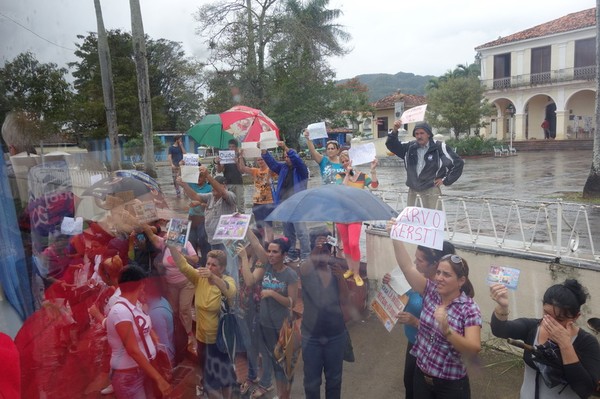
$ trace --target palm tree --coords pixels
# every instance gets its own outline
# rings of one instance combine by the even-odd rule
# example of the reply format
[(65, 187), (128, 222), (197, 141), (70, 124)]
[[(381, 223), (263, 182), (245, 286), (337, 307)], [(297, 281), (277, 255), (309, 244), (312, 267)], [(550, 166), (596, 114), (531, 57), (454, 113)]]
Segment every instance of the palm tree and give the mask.
[(109, 137), (111, 156), (111, 166), (112, 170), (116, 170), (120, 168), (120, 148), (118, 140), (118, 130), (115, 101), (114, 87), (112, 77), (112, 71), (107, 34), (104, 26), (100, 0), (94, 0), (97, 23), (98, 35), (98, 51), (100, 68), (105, 110), (107, 121), (107, 126)]
[(132, 39), (138, 86), (138, 96), (140, 109), (142, 133), (144, 144), (144, 170), (150, 175), (155, 176), (154, 148), (152, 126), (152, 121), (151, 100), (148, 69), (147, 55), (145, 42), (145, 38), (139, 0), (130, 0), (130, 4), (132, 31)]
[(593, 154), (591, 169), (583, 189), (583, 198), (600, 198), (600, 113), (600, 24), (597, 22), (600, 21), (600, 0), (596, 0), (596, 96), (595, 109), (596, 127), (594, 131)]

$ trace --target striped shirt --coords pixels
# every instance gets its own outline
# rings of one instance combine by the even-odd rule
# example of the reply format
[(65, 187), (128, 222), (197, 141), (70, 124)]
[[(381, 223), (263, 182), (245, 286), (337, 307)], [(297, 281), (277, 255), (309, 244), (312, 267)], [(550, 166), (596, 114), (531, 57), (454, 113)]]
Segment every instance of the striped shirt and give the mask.
[[(428, 280), (423, 297), (423, 306), (420, 318), (417, 340), (410, 353), (417, 358), (417, 365), (425, 374), (442, 379), (453, 380), (461, 379), (466, 376), (466, 368), (462, 361), (460, 354), (446, 338), (444, 334), (438, 327), (434, 315), (436, 309), (441, 303), (441, 298), (437, 290), (435, 282)], [(462, 291), (460, 296), (455, 299), (447, 308), (449, 326), (453, 332), (464, 336), (464, 331), (466, 327), (483, 325), (479, 306)]]

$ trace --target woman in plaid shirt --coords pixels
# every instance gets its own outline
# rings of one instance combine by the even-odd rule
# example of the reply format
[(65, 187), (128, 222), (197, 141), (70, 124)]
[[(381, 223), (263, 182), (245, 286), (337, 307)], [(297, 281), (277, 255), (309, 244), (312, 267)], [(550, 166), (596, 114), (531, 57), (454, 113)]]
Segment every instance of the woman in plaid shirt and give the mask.
[(418, 271), (401, 241), (392, 240), (397, 261), (411, 287), (423, 297), (423, 308), (420, 316), (417, 340), (410, 353), (417, 358), (417, 367), (414, 378), (414, 396), (421, 399), (435, 398), (454, 399), (470, 399), (470, 386), (465, 363), (475, 358), (481, 348), (480, 334), (482, 322), (479, 306), (473, 301), (474, 289), (468, 277), (469, 269), (466, 261), (457, 255), (446, 255), (440, 259), (434, 279), (430, 281)]

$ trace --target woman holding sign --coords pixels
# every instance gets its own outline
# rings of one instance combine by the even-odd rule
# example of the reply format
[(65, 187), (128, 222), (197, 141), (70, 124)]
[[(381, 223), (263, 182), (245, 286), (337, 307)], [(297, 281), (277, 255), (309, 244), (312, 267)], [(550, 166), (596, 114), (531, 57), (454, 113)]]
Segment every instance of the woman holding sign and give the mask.
[(328, 140), (326, 143), (326, 154), (325, 156), (316, 151), (315, 147), (310, 138), (308, 129), (304, 131), (304, 134), (308, 148), (312, 158), (319, 166), (323, 184), (336, 184), (336, 175), (344, 171), (344, 169), (341, 163), (339, 155), (340, 149), (340, 144), (335, 140)]
[[(416, 341), (419, 324), (419, 320), (423, 305), (423, 299), (419, 293), (412, 289), (405, 293), (408, 296), (408, 300), (403, 311), (398, 315), (398, 322), (404, 324), (404, 332), (408, 341), (405, 357), (404, 372), (403, 380), (405, 388), (405, 399), (414, 399), (414, 394), (413, 383), (417, 360), (410, 352)], [(450, 254), (455, 254), (455, 248), (453, 244), (448, 241), (443, 241), (443, 250), (439, 250), (419, 245), (416, 250), (414, 262), (417, 270), (421, 273), (429, 280), (435, 280), (438, 263), (443, 256)], [(389, 284), (393, 277), (387, 272), (383, 278), (383, 284)]]
[(468, 277), (469, 270), (467, 262), (457, 255), (446, 255), (439, 260), (434, 280), (429, 280), (415, 267), (403, 243), (392, 239), (397, 262), (412, 288), (423, 297), (423, 307), (420, 317), (416, 343), (410, 353), (418, 359), (414, 377), (414, 398), (470, 399), (470, 386), (464, 361), (475, 358), (481, 348), (480, 336), (482, 321), (479, 306), (473, 301), (474, 289)]
[[(348, 271), (343, 275), (346, 280), (354, 275), (354, 280), (357, 286), (362, 286), (364, 283), (359, 273), (361, 256), (359, 243), (362, 226), (361, 222), (347, 224), (337, 223), (337, 229), (342, 240), (345, 257), (348, 264)], [(341, 151), (339, 158), (345, 171), (336, 175), (336, 183), (345, 185), (362, 189), (367, 186), (373, 188), (377, 188), (379, 184), (376, 176), (377, 158), (371, 162), (371, 176), (353, 169), (348, 151)]]
[(542, 299), (544, 316), (540, 319), (530, 318), (520, 318), (508, 321), (509, 309), (508, 288), (503, 284), (493, 284), (490, 288), (490, 296), (497, 304), (492, 315), (491, 324), (492, 333), (497, 337), (521, 340), (525, 342), (523, 356), (525, 363), (524, 378), (520, 393), (520, 399), (555, 398), (587, 398), (595, 391), (600, 377), (600, 346), (596, 338), (576, 325), (577, 320), (581, 314), (580, 310), (588, 295), (585, 289), (577, 280), (569, 279), (563, 283), (554, 285), (547, 289)]

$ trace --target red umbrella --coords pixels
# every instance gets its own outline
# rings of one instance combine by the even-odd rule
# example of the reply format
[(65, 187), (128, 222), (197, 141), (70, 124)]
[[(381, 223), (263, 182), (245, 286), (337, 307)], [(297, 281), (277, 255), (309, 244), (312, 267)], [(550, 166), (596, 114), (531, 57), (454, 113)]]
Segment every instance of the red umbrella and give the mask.
[(274, 131), (279, 140), (279, 130), (276, 124), (260, 110), (241, 105), (235, 106), (220, 114), (221, 119), (224, 130), (238, 137), (246, 135), (244, 142), (256, 142), (260, 141), (260, 134), (263, 132)]

